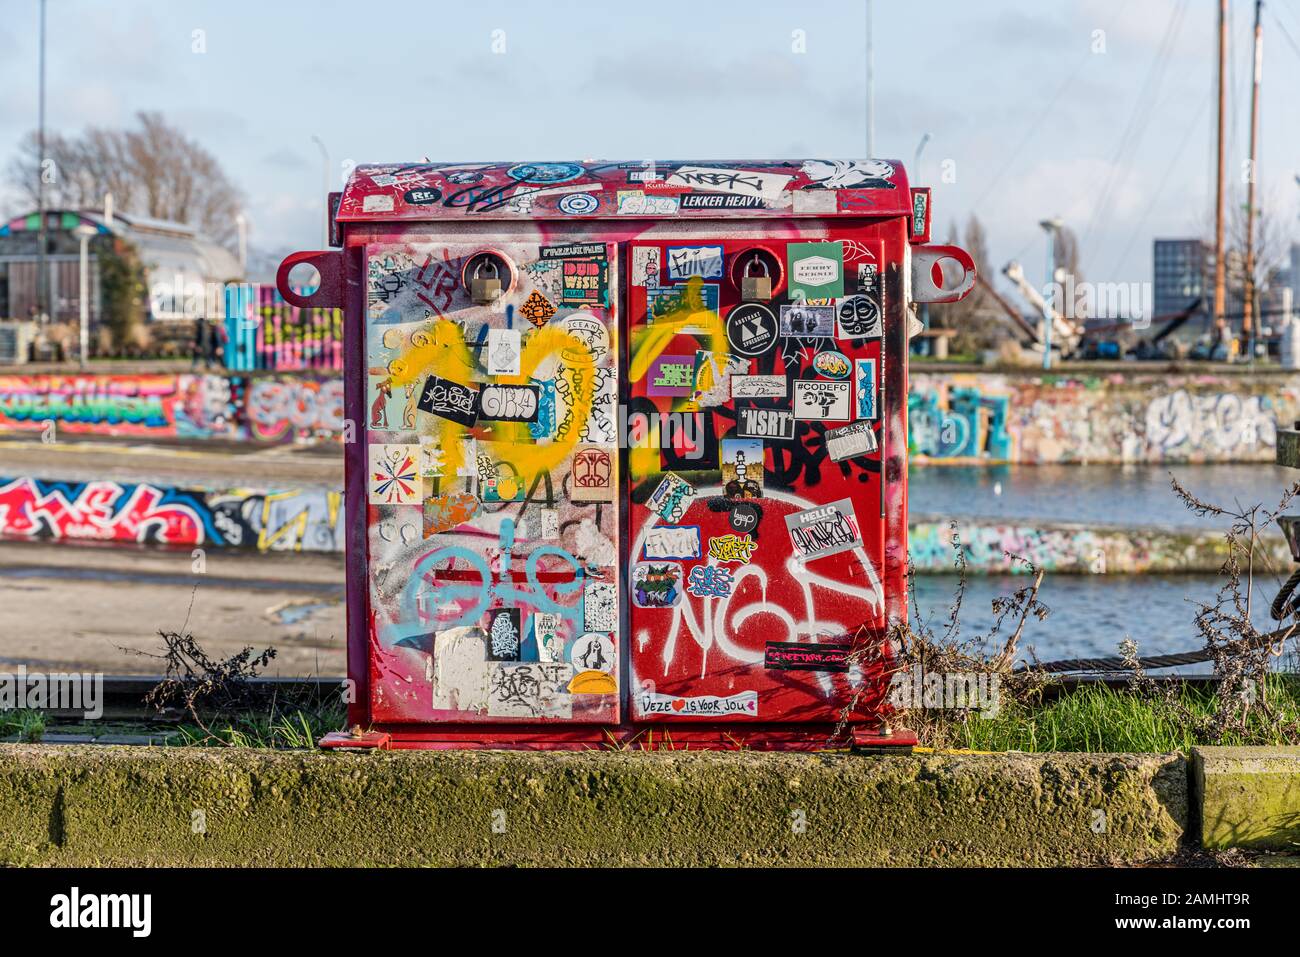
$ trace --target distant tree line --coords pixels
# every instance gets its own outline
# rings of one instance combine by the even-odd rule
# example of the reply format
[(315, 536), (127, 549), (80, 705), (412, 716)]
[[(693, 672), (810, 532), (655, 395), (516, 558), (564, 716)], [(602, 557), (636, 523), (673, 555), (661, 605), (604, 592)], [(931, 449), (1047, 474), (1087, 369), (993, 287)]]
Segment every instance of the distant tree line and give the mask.
[(154, 112), (138, 112), (134, 127), (119, 129), (88, 127), (79, 136), (47, 132), (43, 157), (36, 132), (26, 135), (8, 169), (8, 179), (33, 209), (37, 207), (39, 184), (43, 178), (47, 208), (102, 208), (105, 193), (111, 193), (117, 210), (193, 226), (206, 238), (233, 249), (237, 238), (236, 218), (245, 200), (212, 153)]

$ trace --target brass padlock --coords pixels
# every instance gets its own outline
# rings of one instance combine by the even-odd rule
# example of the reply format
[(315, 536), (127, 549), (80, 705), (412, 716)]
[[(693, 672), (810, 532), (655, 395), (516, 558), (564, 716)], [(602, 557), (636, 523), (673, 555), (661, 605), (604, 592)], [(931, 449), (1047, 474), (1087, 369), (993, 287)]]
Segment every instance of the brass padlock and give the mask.
[[(471, 298), (477, 304), (490, 304), (502, 295), (501, 283), (495, 261), (485, 258), (476, 265), (471, 282)], [(486, 264), (491, 270), (491, 274), (485, 278), (481, 274)]]
[[(746, 264), (744, 272), (741, 278), (741, 296), (743, 301), (769, 301), (772, 296), (772, 284), (769, 270), (767, 264), (762, 258), (755, 256)], [(750, 276), (751, 267), (756, 264), (762, 268), (762, 276)]]

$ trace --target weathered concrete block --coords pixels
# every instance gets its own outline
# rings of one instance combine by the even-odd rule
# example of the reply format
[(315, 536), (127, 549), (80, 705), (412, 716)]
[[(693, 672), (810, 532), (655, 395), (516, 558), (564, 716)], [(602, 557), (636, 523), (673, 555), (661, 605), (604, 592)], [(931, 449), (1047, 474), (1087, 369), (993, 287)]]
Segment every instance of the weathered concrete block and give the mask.
[(1300, 747), (1197, 747), (1192, 752), (1194, 798), (1200, 810), (1199, 838), (1203, 847), (1214, 849), (1231, 847), (1294, 850), (1300, 842)]
[(683, 866), (749, 865), (1065, 865), (1154, 859), (1176, 851), (1187, 821), (1187, 769), (1179, 755), (1089, 755), (1085, 754), (881, 756), (679, 752), (425, 752), (334, 754), (239, 750), (0, 745), (0, 863), (66, 865), (616, 865)]

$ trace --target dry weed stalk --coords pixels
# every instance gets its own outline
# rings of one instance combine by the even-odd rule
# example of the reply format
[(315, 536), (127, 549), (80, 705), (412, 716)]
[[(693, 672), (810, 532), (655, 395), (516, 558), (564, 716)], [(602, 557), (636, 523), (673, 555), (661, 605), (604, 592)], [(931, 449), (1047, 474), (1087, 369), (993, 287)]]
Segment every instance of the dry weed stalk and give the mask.
[[(1023, 703), (1041, 700), (1041, 692), (1048, 678), (1036, 665), (1036, 659), (1016, 668), (1026, 624), (1031, 617), (1043, 622), (1051, 612), (1038, 598), (1045, 572), (1023, 556), (1005, 552), (1013, 567), (1033, 576), (1027, 584), (992, 601), (993, 624), (988, 633), (962, 637), (961, 611), (967, 586), (967, 560), (956, 522), (950, 522), (953, 564), (959, 579), (945, 619), (938, 627), (922, 614), (915, 588), (915, 566), (909, 558), (906, 580), (911, 614), (891, 624), (883, 642), (867, 642), (849, 657), (869, 675), (874, 667), (883, 670), (886, 682), (919, 669), (922, 675), (961, 675), (994, 677), (999, 683), (999, 693)], [(941, 747), (956, 739), (956, 727), (973, 716), (970, 709), (892, 708), (890, 721), (906, 726), (928, 744)], [(832, 740), (840, 736), (870, 685), (866, 683), (842, 710)]]
[(1236, 502), (1235, 509), (1212, 504), (1195, 496), (1171, 475), (1171, 488), (1187, 508), (1197, 515), (1224, 518), (1230, 523), (1224, 538), (1228, 552), (1220, 571), (1224, 580), (1212, 602), (1199, 602), (1194, 622), (1212, 664), (1215, 683), (1212, 712), (1206, 716), (1190, 709), (1175, 682), (1155, 682), (1140, 665), (1137, 642), (1125, 638), (1120, 650), (1131, 672), (1130, 687), (1156, 701), (1169, 717), (1190, 730), (1197, 740), (1211, 744), (1250, 738), (1262, 733), (1271, 739), (1300, 737), (1300, 718), (1283, 703), (1273, 700), (1268, 679), (1274, 660), (1281, 657), (1298, 626), (1295, 611), (1278, 631), (1261, 632), (1252, 619), (1255, 578), (1263, 570), (1277, 579), (1280, 570), (1273, 568), (1267, 551), (1259, 548), (1259, 535), (1285, 511), (1300, 489), (1300, 482), (1290, 486), (1276, 509), (1269, 511), (1260, 504), (1246, 507)]

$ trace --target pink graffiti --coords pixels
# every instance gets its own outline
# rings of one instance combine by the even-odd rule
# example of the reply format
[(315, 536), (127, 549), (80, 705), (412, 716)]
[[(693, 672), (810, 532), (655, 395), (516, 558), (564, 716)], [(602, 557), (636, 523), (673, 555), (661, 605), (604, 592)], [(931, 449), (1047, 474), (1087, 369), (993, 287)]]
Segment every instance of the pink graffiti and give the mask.
[(341, 380), (326, 380), (322, 381), (259, 379), (251, 385), (246, 405), (250, 430), (255, 438), (266, 441), (281, 438), (288, 434), (340, 434), (344, 427), (343, 400), (343, 385)]

